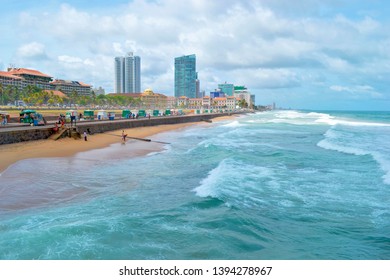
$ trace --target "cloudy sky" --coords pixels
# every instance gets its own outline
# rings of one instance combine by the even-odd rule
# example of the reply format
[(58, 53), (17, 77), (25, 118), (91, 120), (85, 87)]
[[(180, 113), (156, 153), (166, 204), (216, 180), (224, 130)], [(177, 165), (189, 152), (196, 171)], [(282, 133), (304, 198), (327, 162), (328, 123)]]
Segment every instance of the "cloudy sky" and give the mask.
[(156, 92), (173, 95), (174, 81), (174, 58), (183, 55), (196, 54), (198, 71), (202, 89), (208, 92), (214, 90), (219, 83), (227, 82), (246, 86), (256, 97), (256, 104), (270, 104), (274, 102), (285, 108), (310, 109), (390, 110), (390, 12), (390, 1), (380, 0), (259, 0), (234, 1), (228, 0), (81, 0), (0, 0), (0, 70), (4, 70), (11, 65), (39, 70), (56, 78), (79, 80), (97, 87), (102, 86), (108, 93), (113, 91), (114, 70), (113, 65), (114, 58), (131, 51), (140, 56), (142, 73), (141, 84), (142, 89), (150, 87)]

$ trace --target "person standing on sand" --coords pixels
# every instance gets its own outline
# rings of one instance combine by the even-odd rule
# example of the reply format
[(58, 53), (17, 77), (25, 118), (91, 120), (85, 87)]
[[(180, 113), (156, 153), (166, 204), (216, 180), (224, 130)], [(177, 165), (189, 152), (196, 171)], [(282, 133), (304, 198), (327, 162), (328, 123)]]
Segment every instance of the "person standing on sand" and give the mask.
[(127, 133), (126, 135), (123, 129), (122, 132), (122, 141), (125, 142), (126, 141)]
[(84, 131), (84, 140), (87, 141), (87, 133), (88, 132)]

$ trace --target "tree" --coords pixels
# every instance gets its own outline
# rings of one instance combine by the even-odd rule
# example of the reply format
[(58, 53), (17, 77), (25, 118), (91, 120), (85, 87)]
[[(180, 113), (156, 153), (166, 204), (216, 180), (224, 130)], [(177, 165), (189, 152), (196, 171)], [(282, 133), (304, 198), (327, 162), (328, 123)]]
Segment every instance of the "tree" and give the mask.
[(248, 104), (245, 99), (241, 99), (238, 103), (239, 107), (242, 108), (247, 108), (248, 106)]
[(91, 95), (91, 102), (94, 107), (96, 103), (96, 94), (94, 90), (92, 90)]
[(38, 91), (41, 89), (37, 89), (35, 86), (31, 85), (27, 85), (22, 91), (21, 98), (22, 99), (29, 96), (33, 93)]
[(86, 95), (81, 95), (83, 96), (79, 96), (77, 100), (77, 103), (83, 106), (84, 106), (91, 103), (91, 97)]
[(47, 101), (47, 102), (49, 106), (52, 105), (63, 103), (63, 99), (60, 97), (56, 95), (55, 96), (53, 92), (51, 92), (49, 93), (49, 97)]
[(70, 95), (70, 98), (71, 104), (76, 104), (78, 97), (78, 92), (75, 90), (73, 90)]
[(15, 100), (13, 98), (14, 93), (13, 95), (14, 90), (14, 86), (10, 85), (8, 85), (3, 93), (3, 100), (4, 104), (8, 104), (7, 103)]
[(102, 94), (100, 96), (99, 94), (96, 98), (96, 101), (99, 106), (105, 105), (107, 103), (107, 99), (106, 95)]

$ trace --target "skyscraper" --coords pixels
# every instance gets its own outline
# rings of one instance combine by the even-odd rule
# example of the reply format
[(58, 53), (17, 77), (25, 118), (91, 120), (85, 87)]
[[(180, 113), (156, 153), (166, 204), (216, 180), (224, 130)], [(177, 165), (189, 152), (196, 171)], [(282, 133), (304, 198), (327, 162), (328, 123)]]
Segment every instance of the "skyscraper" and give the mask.
[(175, 58), (175, 97), (185, 96), (191, 98), (196, 98), (197, 94), (197, 90), (199, 90), (199, 85), (197, 88), (197, 83), (200, 83), (197, 79), (196, 64), (196, 58), (195, 53), (191, 55), (183, 56)]
[(115, 57), (115, 93), (137, 93), (141, 92), (141, 88), (140, 69), (141, 68), (140, 61), (140, 56), (134, 56), (132, 52), (130, 52), (124, 57)]
[(225, 82), (226, 83), (220, 84), (218, 84), (218, 88), (228, 96), (233, 96), (234, 88), (234, 84), (229, 84)]

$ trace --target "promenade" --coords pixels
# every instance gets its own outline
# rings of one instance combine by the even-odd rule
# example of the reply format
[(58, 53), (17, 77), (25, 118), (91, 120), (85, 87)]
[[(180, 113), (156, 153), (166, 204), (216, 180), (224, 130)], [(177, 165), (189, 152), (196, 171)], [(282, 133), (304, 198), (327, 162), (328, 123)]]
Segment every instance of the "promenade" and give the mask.
[[(216, 113), (214, 114), (202, 114), (192, 115), (172, 116), (150, 117), (152, 118), (128, 119), (105, 120), (83, 121), (78, 121), (72, 125), (72, 131), (76, 131), (81, 134), (85, 131), (89, 131), (92, 133), (102, 133), (109, 131), (139, 127), (173, 124), (208, 121), (217, 117), (232, 115), (232, 113)], [(30, 126), (25, 124), (11, 123), (0, 127), (0, 145), (5, 144), (19, 143), (20, 142), (47, 139), (54, 133), (55, 122), (50, 122), (44, 126)], [(70, 128), (71, 124), (67, 122), (66, 127)], [(70, 136), (70, 134), (64, 136)]]

